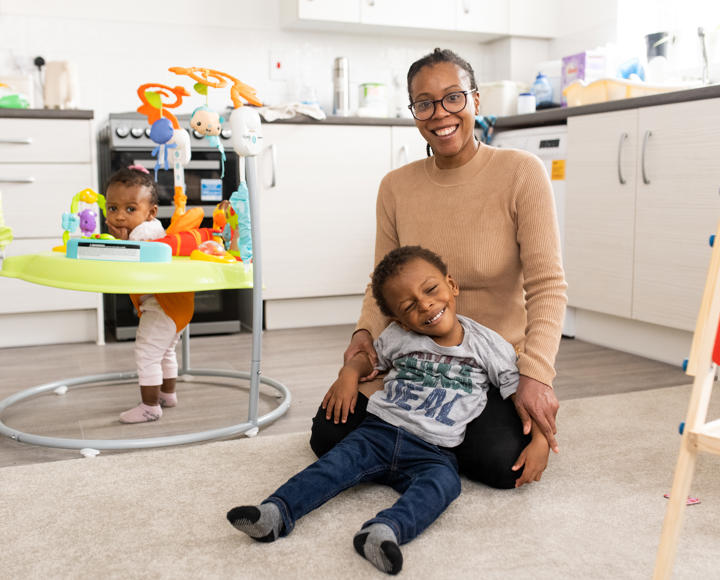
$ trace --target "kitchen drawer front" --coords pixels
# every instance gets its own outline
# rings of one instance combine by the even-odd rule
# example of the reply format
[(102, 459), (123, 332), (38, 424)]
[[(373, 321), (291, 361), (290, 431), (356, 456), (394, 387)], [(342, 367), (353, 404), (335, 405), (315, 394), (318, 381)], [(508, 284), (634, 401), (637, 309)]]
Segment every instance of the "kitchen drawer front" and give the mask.
[(36, 165), (8, 164), (0, 163), (0, 188), (6, 226), (12, 227), (14, 238), (28, 238), (55, 237), (56, 243), (60, 243), (63, 231), (61, 225), (62, 213), (70, 210), (72, 197), (81, 190), (93, 186), (94, 182), (92, 168), (89, 164), (60, 165), (40, 164)]
[[(89, 309), (97, 309), (99, 304), (99, 297), (97, 293), (75, 291), (49, 287), (11, 278), (0, 277), (0, 314), (32, 312)], [(59, 241), (55, 238), (28, 240), (14, 240), (5, 250), (6, 257), (49, 251)]]
[(0, 163), (92, 163), (92, 129), (91, 121), (85, 120), (10, 119), (0, 119)]

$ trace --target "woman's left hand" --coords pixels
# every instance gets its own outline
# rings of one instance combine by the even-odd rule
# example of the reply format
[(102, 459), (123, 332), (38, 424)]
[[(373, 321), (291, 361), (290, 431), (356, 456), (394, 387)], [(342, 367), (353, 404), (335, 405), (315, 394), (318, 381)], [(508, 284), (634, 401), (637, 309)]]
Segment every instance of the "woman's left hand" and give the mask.
[(546, 439), (550, 447), (556, 453), (560, 452), (554, 435), (557, 433), (555, 418), (559, 407), (559, 403), (551, 386), (526, 376), (520, 375), (519, 384), (513, 400), (518, 414), (523, 424), (523, 433), (530, 434), (533, 420)]

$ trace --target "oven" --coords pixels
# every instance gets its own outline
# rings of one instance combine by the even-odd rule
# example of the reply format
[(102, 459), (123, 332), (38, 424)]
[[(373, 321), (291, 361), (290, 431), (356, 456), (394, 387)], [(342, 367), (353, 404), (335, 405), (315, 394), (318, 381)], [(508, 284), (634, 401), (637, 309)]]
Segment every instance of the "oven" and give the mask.
[[(232, 150), (230, 127), (224, 126), (221, 136), (226, 156), (225, 171), (222, 177), (220, 153), (198, 134), (190, 129), (192, 157), (184, 172), (186, 185), (187, 207), (202, 207), (205, 217), (200, 227), (212, 227), (212, 211), (219, 202), (230, 197), (240, 182), (239, 156)], [(103, 194), (105, 185), (111, 174), (123, 167), (139, 163), (153, 173), (156, 160), (151, 153), (156, 145), (149, 137), (149, 127), (146, 117), (136, 113), (110, 114), (108, 121), (99, 134), (98, 149), (99, 183)], [(195, 311), (191, 325), (192, 335), (231, 333), (251, 330), (252, 312), (252, 289), (234, 289), (199, 292), (195, 294)], [(123, 294), (104, 294), (106, 335), (109, 340), (121, 340), (134, 339), (138, 320), (129, 297)], [(158, 191), (160, 204), (158, 216), (163, 226), (168, 227), (174, 208), (173, 203), (174, 187), (172, 170), (159, 169), (158, 174)], [(189, 129), (189, 115), (177, 115), (181, 127)]]

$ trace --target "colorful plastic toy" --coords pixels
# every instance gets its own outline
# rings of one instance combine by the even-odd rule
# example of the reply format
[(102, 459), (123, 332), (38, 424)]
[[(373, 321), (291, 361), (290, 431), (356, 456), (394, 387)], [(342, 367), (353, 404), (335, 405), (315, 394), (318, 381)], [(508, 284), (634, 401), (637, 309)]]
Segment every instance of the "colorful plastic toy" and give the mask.
[(170, 67), (168, 71), (181, 75), (186, 75), (196, 81), (194, 88), (197, 93), (205, 96), (205, 104), (195, 109), (192, 114), (191, 125), (193, 129), (204, 135), (211, 145), (220, 151), (222, 163), (221, 177), (224, 177), (224, 169), (225, 155), (222, 143), (218, 137), (222, 129), (221, 125), (223, 120), (218, 113), (210, 110), (208, 106), (208, 88), (224, 88), (231, 82), (230, 95), (234, 106), (237, 110), (243, 106), (242, 98), (246, 99), (248, 103), (258, 106), (262, 104), (257, 98), (255, 90), (227, 73), (203, 67)]
[(87, 237), (93, 236), (102, 237), (94, 233), (97, 227), (97, 222), (98, 212), (79, 204), (92, 205), (97, 206), (104, 216), (106, 214), (105, 199), (103, 195), (97, 193), (89, 187), (73, 195), (69, 212), (63, 212), (61, 219), (61, 226), (63, 230), (63, 245), (53, 248), (54, 251), (65, 252), (70, 235), (80, 228), (82, 236)]
[(9, 245), (13, 238), (12, 232), (11, 228), (5, 225), (2, 206), (2, 195), (0, 191), (0, 260), (1, 262), (4, 255), (4, 248)]

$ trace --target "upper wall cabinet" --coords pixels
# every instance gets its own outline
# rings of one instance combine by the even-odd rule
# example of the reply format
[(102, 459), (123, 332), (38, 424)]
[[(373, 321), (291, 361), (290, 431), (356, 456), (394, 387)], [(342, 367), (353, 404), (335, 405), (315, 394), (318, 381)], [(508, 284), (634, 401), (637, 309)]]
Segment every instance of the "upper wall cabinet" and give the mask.
[(396, 34), (409, 34), (432, 31), (434, 38), (467, 38), (484, 42), (510, 35), (544, 38), (555, 37), (559, 0), (324, 0), (281, 0), (281, 13), (283, 25), (292, 28), (353, 31), (358, 32), (375, 30), (379, 27)]

